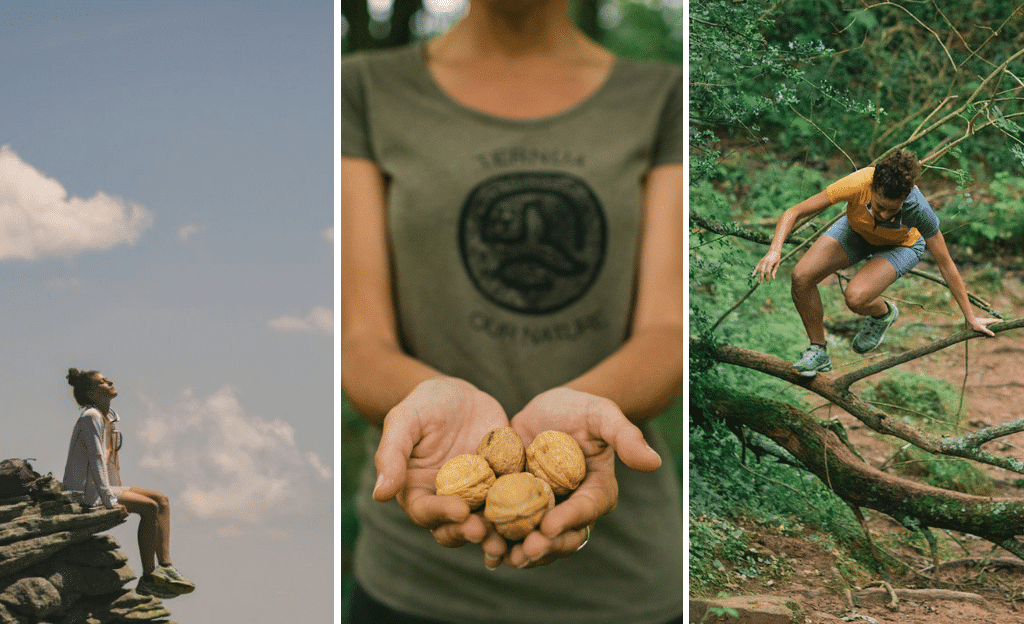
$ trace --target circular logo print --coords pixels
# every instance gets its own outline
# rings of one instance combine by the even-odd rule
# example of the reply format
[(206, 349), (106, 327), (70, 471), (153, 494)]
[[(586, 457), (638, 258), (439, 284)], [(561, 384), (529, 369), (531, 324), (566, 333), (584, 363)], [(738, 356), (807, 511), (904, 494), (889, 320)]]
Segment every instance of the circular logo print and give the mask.
[(540, 314), (556, 311), (579, 299), (593, 285), (604, 258), (606, 243), (606, 226), (604, 214), (595, 194), (583, 180), (563, 173), (531, 173), (520, 172), (501, 175), (486, 180), (472, 190), (462, 210), (460, 225), (460, 246), (465, 267), (479, 291), (494, 303), (517, 312)]

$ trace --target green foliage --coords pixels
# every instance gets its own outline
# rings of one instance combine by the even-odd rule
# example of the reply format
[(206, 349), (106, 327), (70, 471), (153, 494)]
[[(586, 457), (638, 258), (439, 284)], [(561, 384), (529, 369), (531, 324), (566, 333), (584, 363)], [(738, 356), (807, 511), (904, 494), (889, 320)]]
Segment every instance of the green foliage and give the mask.
[(963, 408), (959, 389), (948, 382), (933, 378), (914, 374), (896, 372), (869, 386), (862, 394), (864, 399), (894, 416), (900, 417), (927, 430), (942, 433), (954, 433), (963, 417)]
[(916, 478), (932, 486), (980, 496), (990, 495), (994, 489), (994, 484), (991, 478), (974, 464), (962, 459), (934, 455), (912, 447), (905, 447), (898, 452), (891, 463), (892, 467), (902, 475)]
[(614, 16), (614, 25), (601, 32), (600, 43), (617, 54), (629, 58), (666, 61), (681, 64), (685, 62), (686, 54), (683, 35), (685, 24), (682, 8), (674, 8), (660, 1), (650, 2), (638, 2), (634, 0), (612, 0), (605, 3), (603, 9)]
[(765, 558), (750, 546), (747, 534), (738, 524), (741, 518), (785, 534), (806, 536), (815, 535), (829, 550), (848, 551), (850, 564), (859, 559), (864, 565), (873, 565), (858, 525), (848, 506), (813, 475), (782, 460), (788, 457), (785, 451), (760, 436), (748, 433), (758, 447), (769, 448), (781, 457), (764, 456), (757, 462), (752, 461), (753, 452), (748, 452), (747, 466), (740, 462), (743, 452), (737, 439), (720, 422), (709, 422), (690, 430), (690, 580), (693, 593), (707, 593), (736, 575), (746, 578), (778, 576), (785, 571), (778, 561)]
[(717, 617), (728, 617), (739, 618), (739, 611), (735, 608), (717, 605), (709, 606), (708, 610), (711, 614)]
[(1024, 178), (1004, 171), (996, 173), (986, 189), (975, 194), (960, 194), (947, 208), (951, 215), (947, 238), (948, 242), (964, 246), (975, 252), (993, 256), (1003, 253), (1020, 253), (1021, 242), (1024, 238)]
[(355, 495), (359, 482), (359, 475), (366, 460), (364, 436), (367, 426), (343, 396), (341, 408), (338, 418), (340, 435), (335, 441), (338, 446), (340, 458), (340, 468), (335, 480), (340, 485), (339, 508), (337, 512), (340, 523), (340, 528), (337, 537), (342, 565), (339, 571), (342, 586), (347, 592), (347, 581), (351, 571), (351, 561), (359, 526), (356, 509)]
[[(862, 393), (865, 399), (890, 414), (932, 433), (938, 434), (959, 435), (959, 423), (964, 420), (963, 407), (959, 389), (946, 381), (909, 373), (895, 373), (871, 385)], [(971, 462), (961, 459), (934, 455), (907, 445), (900, 449), (889, 462), (895, 471), (934, 486), (979, 495), (988, 495), (994, 488), (991, 478)]]
[(756, 550), (750, 548), (745, 531), (731, 521), (713, 515), (692, 517), (689, 524), (689, 561), (690, 591), (695, 594), (705, 593), (710, 589), (722, 585), (732, 575), (748, 578), (758, 577), (763, 571), (765, 562), (759, 556)]
[[(760, 119), (770, 113), (785, 109), (800, 100), (805, 84), (801, 62), (828, 53), (821, 43), (795, 39), (781, 44), (770, 42), (762, 33), (772, 28), (770, 17), (776, 6), (769, 0), (757, 0), (741, 3), (718, 0), (699, 0), (690, 2), (690, 51), (689, 55), (691, 124), (699, 129), (728, 128), (746, 134), (757, 134)], [(694, 174), (702, 175), (711, 170), (718, 151), (713, 147), (714, 136), (708, 132), (694, 132), (690, 136), (692, 149), (691, 179), (696, 181)]]

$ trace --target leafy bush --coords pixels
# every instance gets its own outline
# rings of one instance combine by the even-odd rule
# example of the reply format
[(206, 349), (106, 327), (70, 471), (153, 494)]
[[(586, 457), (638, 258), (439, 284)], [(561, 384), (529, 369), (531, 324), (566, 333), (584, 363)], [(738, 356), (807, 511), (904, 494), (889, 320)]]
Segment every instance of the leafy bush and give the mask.
[(947, 238), (949, 242), (965, 246), (978, 253), (994, 255), (1004, 252), (1019, 254), (1024, 236), (1024, 177), (1015, 176), (1006, 171), (996, 173), (986, 190), (979, 192), (977, 199), (968, 194), (961, 194), (947, 207), (952, 217)]
[(897, 372), (869, 386), (863, 393), (863, 398), (892, 415), (908, 419), (928, 430), (943, 432), (954, 432), (963, 417), (963, 407), (959, 389), (946, 381), (909, 373), (901, 373)]

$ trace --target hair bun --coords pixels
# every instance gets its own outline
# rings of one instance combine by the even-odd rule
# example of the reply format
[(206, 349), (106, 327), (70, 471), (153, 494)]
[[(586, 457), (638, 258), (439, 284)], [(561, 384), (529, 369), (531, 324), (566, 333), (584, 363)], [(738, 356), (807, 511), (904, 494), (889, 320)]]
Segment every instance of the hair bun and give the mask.
[(73, 386), (76, 385), (77, 380), (79, 379), (82, 373), (76, 368), (69, 368), (68, 373), (66, 378), (69, 384)]

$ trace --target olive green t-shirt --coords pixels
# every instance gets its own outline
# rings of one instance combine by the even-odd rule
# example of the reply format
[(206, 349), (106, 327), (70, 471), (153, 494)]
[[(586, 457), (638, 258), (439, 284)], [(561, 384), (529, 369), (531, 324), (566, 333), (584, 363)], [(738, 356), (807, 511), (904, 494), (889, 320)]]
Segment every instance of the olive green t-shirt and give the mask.
[[(684, 76), (678, 67), (617, 59), (609, 78), (592, 96), (565, 112), (538, 119), (507, 119), (488, 115), (453, 100), (434, 81), (426, 68), (421, 44), (381, 52), (361, 53), (343, 58), (341, 65), (340, 153), (373, 160), (384, 173), (388, 188), (387, 223), (400, 341), (407, 352), (444, 373), (465, 379), (496, 398), (511, 417), (537, 394), (575, 378), (618, 349), (629, 335), (642, 222), (642, 193), (645, 174), (656, 165), (682, 162), (686, 145)], [(356, 578), (373, 597), (402, 612), (454, 622), (574, 622), (658, 624), (681, 614), (686, 604), (682, 518), (676, 471), (668, 460), (655, 474), (643, 475), (618, 464), (619, 508), (599, 520), (587, 548), (550, 566), (535, 569), (487, 571), (478, 546), (449, 549), (437, 545), (430, 532), (414, 525), (396, 503), (378, 504), (370, 497), (375, 476), (372, 463), (365, 468), (357, 501), (361, 526), (354, 564)], [(647, 426), (648, 441), (668, 459), (656, 432)], [(380, 437), (374, 430), (367, 441), (371, 456)]]

